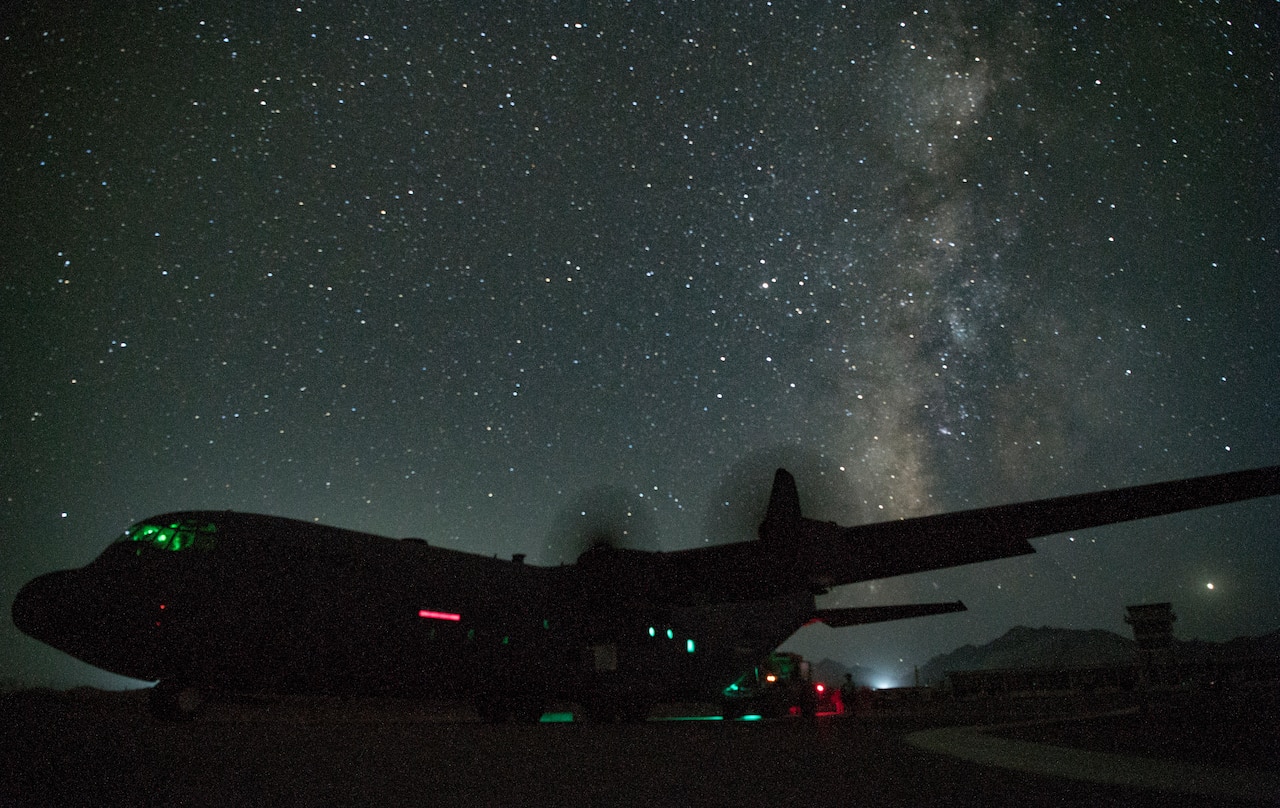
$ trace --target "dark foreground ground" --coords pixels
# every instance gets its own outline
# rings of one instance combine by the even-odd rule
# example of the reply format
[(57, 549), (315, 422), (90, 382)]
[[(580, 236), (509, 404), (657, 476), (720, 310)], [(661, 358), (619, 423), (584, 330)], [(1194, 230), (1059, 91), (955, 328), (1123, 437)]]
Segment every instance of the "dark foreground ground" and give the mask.
[[(1093, 783), (1020, 772), (919, 749), (903, 740), (909, 732), (973, 717), (971, 713), (795, 719), (766, 722), (652, 721), (636, 725), (558, 724), (491, 726), (472, 721), (463, 712), (387, 702), (222, 704), (184, 725), (152, 720), (138, 694), (30, 691), (4, 696), (0, 704), (0, 806), (169, 805), (513, 805), (910, 806), (1226, 805), (1255, 803)], [(1004, 736), (1120, 752), (1151, 752), (1151, 739), (1161, 739), (1160, 756), (1202, 759), (1210, 748), (1218, 765), (1276, 770), (1275, 704), (1236, 710), (1226, 721), (1210, 701), (1197, 709), (1155, 710), (1128, 716), (999, 730)], [(1269, 794), (1259, 802), (1274, 805), (1280, 795)]]

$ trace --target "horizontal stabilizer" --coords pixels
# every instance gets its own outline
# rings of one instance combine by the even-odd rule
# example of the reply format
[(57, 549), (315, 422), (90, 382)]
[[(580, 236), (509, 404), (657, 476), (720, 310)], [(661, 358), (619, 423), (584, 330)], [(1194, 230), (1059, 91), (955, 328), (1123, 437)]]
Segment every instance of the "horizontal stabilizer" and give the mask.
[(968, 610), (962, 601), (949, 602), (884, 606), (820, 609), (815, 612), (814, 619), (833, 627), (843, 627), (955, 612)]

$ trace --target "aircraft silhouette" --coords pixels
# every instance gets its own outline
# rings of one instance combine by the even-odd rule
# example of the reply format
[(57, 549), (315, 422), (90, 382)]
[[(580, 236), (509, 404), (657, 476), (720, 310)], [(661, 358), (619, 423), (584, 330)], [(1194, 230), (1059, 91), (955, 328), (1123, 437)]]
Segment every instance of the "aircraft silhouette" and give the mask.
[(588, 715), (638, 719), (660, 700), (721, 700), (727, 687), (802, 626), (814, 620), (844, 626), (964, 610), (961, 602), (851, 608), (817, 609), (814, 596), (840, 585), (1032, 553), (1030, 538), (1280, 494), (1280, 465), (1272, 467), (851, 527), (804, 518), (792, 474), (778, 468), (757, 539), (662, 553), (593, 545), (572, 564), (544, 567), (433, 546), (420, 539), (393, 539), (279, 517), (224, 511), (174, 512), (136, 523), (84, 568), (48, 573), (29, 582), (13, 600), (12, 621), (25, 633), (90, 664), (127, 677), (158, 681), (152, 705), (162, 714), (182, 713), (206, 689), (246, 692), (384, 693), (470, 700), (487, 719), (536, 719), (550, 704), (577, 703)]

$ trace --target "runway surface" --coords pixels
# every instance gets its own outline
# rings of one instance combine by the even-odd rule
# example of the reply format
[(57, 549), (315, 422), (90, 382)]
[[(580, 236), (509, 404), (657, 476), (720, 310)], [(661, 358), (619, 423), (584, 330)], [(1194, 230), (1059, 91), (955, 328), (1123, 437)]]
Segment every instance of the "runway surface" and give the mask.
[[(937, 724), (936, 718), (793, 719), (763, 722), (653, 721), (632, 725), (555, 724), (490, 726), (468, 720), (465, 713), (385, 702), (240, 704), (214, 707), (194, 721), (177, 725), (153, 720), (136, 696), (37, 692), (7, 695), (0, 707), (0, 805), (496, 805), (921, 806), (1204, 805), (1205, 796), (1078, 780), (975, 762), (913, 746), (904, 737)], [(1258, 804), (1258, 800), (1214, 798), (1214, 805)]]

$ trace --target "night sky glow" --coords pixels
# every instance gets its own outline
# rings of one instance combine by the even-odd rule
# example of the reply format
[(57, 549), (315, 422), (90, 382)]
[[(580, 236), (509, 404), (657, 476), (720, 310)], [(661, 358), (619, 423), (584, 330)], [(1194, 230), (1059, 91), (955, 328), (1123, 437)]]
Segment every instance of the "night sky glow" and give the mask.
[[(431, 3), (310, 3), (95, 4), (90, 12), (43, 1), (0, 13), (5, 237), (0, 241), (3, 464), (0, 582), (5, 608), (0, 678), (61, 684), (119, 682), (17, 633), (7, 615), (16, 588), (40, 572), (85, 564), (130, 524), (158, 512), (202, 508), (265, 512), (545, 564), (571, 560), (574, 530), (624, 530), (632, 547), (672, 549), (751, 536), (776, 464), (792, 468), (808, 515), (854, 524), (1280, 463), (1280, 20), (1274, 3), (1073, 4), (573, 3), (525, 13)], [(786, 647), (897, 674), (966, 642), (985, 643), (1019, 623), (1121, 631), (1125, 604), (1173, 600), (1177, 636), (1222, 639), (1280, 628), (1280, 503), (1267, 500), (1037, 540), (1034, 556), (841, 588), (822, 599), (827, 607), (964, 599), (970, 612), (852, 629), (805, 628)]]

